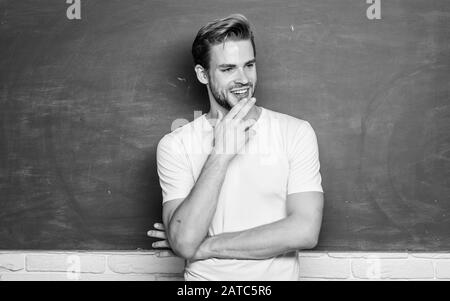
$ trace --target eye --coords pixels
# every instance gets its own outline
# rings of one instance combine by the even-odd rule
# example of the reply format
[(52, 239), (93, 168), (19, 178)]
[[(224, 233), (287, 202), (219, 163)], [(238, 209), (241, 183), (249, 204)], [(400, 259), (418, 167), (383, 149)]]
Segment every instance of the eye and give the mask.
[(253, 68), (255, 65), (255, 63), (249, 63), (251, 64), (247, 64), (248, 69), (249, 68)]
[(231, 68), (225, 68), (227, 69), (222, 69), (222, 72), (229, 72), (233, 69)]

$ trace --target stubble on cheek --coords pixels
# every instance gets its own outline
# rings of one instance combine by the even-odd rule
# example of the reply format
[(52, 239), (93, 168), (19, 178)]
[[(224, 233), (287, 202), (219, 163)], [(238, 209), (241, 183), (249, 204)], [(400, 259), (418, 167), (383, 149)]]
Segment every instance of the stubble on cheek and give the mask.
[(224, 108), (228, 110), (232, 109), (231, 108), (231, 106), (228, 100), (227, 94), (227, 90), (225, 89), (221, 89), (223, 90), (215, 90), (217, 91), (217, 95), (215, 95), (216, 101), (216, 102)]

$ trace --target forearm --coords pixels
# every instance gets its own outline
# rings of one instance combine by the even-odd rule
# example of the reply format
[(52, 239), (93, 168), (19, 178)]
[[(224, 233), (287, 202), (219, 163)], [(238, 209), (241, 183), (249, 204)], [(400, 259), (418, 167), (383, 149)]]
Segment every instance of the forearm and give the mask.
[(287, 217), (287, 218), (268, 224), (242, 231), (224, 233), (210, 237), (203, 241), (196, 254), (195, 259), (219, 258), (230, 259), (264, 259), (274, 257), (287, 252), (302, 249), (309, 249), (314, 247), (318, 236), (311, 230), (311, 226), (309, 222), (300, 220), (293, 217)]
[(213, 151), (206, 161), (196, 183), (187, 197), (178, 207), (175, 211), (170, 221), (168, 229), (170, 243), (176, 249), (186, 248), (187, 245), (190, 251), (195, 251), (207, 235), (209, 227), (217, 206), (217, 202), (230, 160), (222, 155), (216, 155)]

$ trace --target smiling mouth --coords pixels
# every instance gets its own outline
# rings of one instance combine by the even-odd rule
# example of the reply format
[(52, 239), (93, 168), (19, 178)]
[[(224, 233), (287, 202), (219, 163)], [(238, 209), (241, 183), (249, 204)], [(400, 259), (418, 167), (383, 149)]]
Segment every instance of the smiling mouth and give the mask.
[(248, 88), (242, 88), (231, 90), (231, 93), (237, 97), (239, 99), (241, 99), (249, 97), (250, 89), (250, 87), (246, 87)]

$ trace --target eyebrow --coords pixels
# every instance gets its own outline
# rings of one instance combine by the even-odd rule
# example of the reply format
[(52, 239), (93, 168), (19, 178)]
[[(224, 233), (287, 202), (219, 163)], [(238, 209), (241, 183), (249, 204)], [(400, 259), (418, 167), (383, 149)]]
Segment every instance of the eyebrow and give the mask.
[[(237, 65), (233, 64), (222, 64), (217, 67), (222, 68), (229, 68), (234, 67)], [(255, 63), (256, 61), (256, 59), (253, 59), (248, 61), (243, 65), (249, 65), (247, 64)]]

